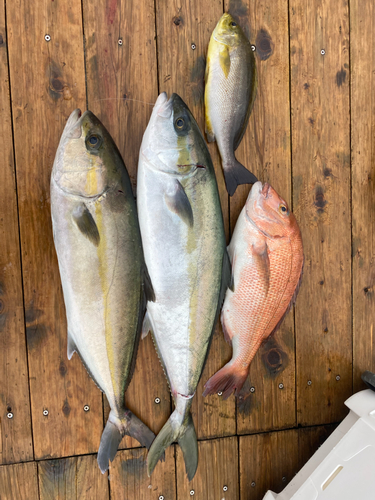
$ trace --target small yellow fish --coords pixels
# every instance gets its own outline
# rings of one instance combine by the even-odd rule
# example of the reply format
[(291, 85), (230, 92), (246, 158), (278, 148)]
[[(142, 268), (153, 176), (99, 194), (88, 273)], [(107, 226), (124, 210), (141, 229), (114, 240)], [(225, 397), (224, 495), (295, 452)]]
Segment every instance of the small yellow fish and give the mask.
[(258, 179), (240, 163), (236, 159), (234, 153), (241, 141), (246, 128), (255, 98), (257, 84), (255, 58), (249, 41), (238, 24), (234, 20), (230, 14), (225, 13), (220, 19), (212, 34), (208, 49), (205, 80), (205, 129), (208, 142), (216, 140), (221, 157), (227, 191), (232, 197), (239, 184), (254, 183)]

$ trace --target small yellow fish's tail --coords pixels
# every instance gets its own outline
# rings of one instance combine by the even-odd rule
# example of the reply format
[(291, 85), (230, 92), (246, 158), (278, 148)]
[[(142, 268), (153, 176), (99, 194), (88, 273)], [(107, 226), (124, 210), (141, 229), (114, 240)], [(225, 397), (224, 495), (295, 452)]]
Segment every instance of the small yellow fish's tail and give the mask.
[(236, 190), (238, 185), (243, 184), (254, 184), (258, 180), (255, 175), (248, 170), (239, 162), (234, 158), (234, 161), (227, 163), (223, 162), (223, 167), (225, 182), (229, 195), (233, 196)]
[(102, 435), (97, 458), (98, 464), (101, 471), (104, 474), (109, 467), (109, 461), (113, 461), (117, 452), (119, 446), (122, 439), (125, 434), (135, 438), (144, 446), (148, 447), (149, 449), (155, 437), (154, 433), (129, 410), (127, 410), (119, 417), (111, 410), (107, 423)]

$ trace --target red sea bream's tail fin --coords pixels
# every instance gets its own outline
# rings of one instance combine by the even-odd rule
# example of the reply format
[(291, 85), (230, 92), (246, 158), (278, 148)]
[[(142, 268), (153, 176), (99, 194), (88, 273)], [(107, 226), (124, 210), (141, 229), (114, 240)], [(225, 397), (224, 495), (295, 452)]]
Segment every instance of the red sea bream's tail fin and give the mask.
[(239, 371), (237, 364), (229, 362), (209, 379), (205, 385), (205, 389), (202, 396), (222, 392), (223, 399), (227, 399), (234, 391), (238, 392), (242, 387), (246, 380), (248, 373), (248, 367)]

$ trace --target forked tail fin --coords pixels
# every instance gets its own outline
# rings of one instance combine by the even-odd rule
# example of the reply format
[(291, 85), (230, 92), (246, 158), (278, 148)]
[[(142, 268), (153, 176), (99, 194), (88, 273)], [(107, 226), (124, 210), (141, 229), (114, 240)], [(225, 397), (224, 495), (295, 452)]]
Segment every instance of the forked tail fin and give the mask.
[(176, 440), (181, 447), (183, 454), (185, 463), (186, 471), (189, 481), (195, 476), (198, 463), (198, 447), (195, 429), (190, 410), (187, 417), (182, 424), (178, 420), (178, 416), (175, 410), (169, 419), (159, 433), (152, 444), (147, 457), (148, 475), (151, 475), (158, 461), (164, 453), (167, 447), (171, 445)]
[(235, 363), (229, 362), (209, 379), (204, 386), (205, 388), (203, 395), (204, 396), (221, 392), (223, 399), (227, 399), (234, 391), (238, 392), (242, 387), (246, 380), (248, 373), (248, 367), (244, 370), (239, 370)]
[(252, 184), (258, 181), (255, 175), (248, 170), (239, 162), (234, 158), (234, 162), (223, 164), (223, 168), (226, 187), (228, 192), (230, 196), (233, 196), (236, 190), (238, 185), (243, 184)]
[(101, 471), (104, 474), (109, 467), (109, 461), (113, 461), (117, 452), (119, 446), (122, 439), (125, 434), (135, 438), (144, 446), (149, 448), (155, 437), (154, 433), (129, 410), (126, 410), (121, 418), (118, 417), (111, 411), (106, 425), (102, 435), (97, 458), (98, 464)]

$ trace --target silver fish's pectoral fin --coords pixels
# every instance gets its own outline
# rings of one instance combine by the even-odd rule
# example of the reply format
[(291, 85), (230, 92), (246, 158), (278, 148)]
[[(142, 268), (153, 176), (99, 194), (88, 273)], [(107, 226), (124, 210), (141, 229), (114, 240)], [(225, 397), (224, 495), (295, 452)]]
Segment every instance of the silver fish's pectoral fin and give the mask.
[(147, 301), (155, 302), (155, 295), (151, 280), (146, 264), (144, 264), (143, 271), (143, 283), (145, 296)]
[(148, 312), (146, 312), (145, 316), (143, 321), (142, 328), (141, 338), (144, 339), (148, 334), (148, 333), (152, 331), (152, 328)]
[(100, 241), (100, 237), (98, 229), (94, 219), (84, 203), (80, 203), (82, 204), (77, 205), (73, 211), (72, 217), (78, 228), (83, 235), (97, 247)]
[(180, 182), (176, 179), (173, 183), (173, 187), (171, 188), (165, 193), (164, 198), (167, 206), (169, 210), (179, 216), (183, 222), (187, 224), (189, 227), (193, 227), (193, 213), (191, 205), (183, 187)]

